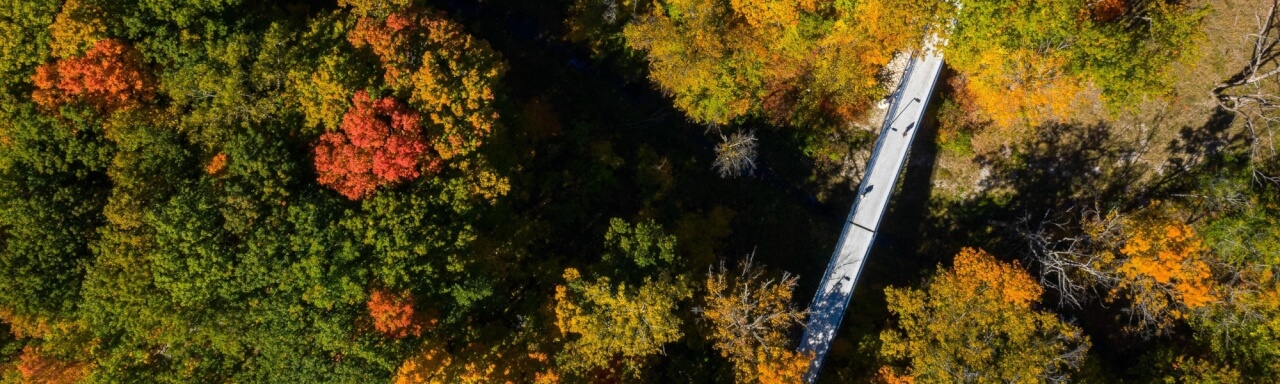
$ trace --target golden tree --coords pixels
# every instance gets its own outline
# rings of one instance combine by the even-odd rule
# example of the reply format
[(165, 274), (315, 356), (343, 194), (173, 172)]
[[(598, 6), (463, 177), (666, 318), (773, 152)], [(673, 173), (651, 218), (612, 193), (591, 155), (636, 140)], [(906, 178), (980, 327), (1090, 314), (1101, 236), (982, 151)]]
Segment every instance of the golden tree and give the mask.
[(805, 122), (815, 118), (831, 118), (838, 122), (854, 119), (886, 91), (877, 77), (896, 52), (920, 46), (928, 26), (936, 24), (944, 9), (943, 2), (906, 2), (879, 0), (852, 2), (826, 2), (807, 0), (657, 0), (623, 29), (626, 45), (647, 55), (651, 80), (674, 99), (675, 105), (700, 123), (725, 124), (746, 115), (762, 116), (777, 122)]
[(1134, 98), (1165, 93), (1169, 83), (1168, 69), (1191, 50), (1203, 12), (1183, 2), (1165, 0), (1130, 2), (1113, 0), (1091, 1), (1051, 0), (1044, 1), (991, 0), (965, 3), (955, 14), (954, 26), (944, 35), (948, 42), (943, 48), (949, 64), (968, 79), (968, 86), (974, 101), (999, 128), (1009, 128), (1016, 125), (1035, 125), (1044, 119), (1065, 118), (1090, 91), (1099, 91), (1104, 101), (1115, 107)]
[(589, 281), (584, 279), (576, 269), (570, 268), (563, 273), (567, 284), (556, 287), (555, 300), (556, 325), (563, 334), (577, 336), (566, 343), (562, 367), (573, 372), (584, 372), (594, 369), (604, 369), (617, 373), (617, 367), (610, 363), (619, 358), (623, 369), (636, 376), (644, 357), (663, 353), (663, 345), (682, 338), (681, 321), (674, 312), (680, 301), (690, 298), (692, 294), (682, 277), (653, 279), (647, 277), (638, 288), (623, 283), (614, 284), (606, 276)]
[[(1043, 289), (1018, 265), (999, 262), (985, 251), (967, 248), (958, 253), (951, 270), (942, 270), (922, 289), (886, 288), (889, 310), (899, 318), (894, 327), (883, 332), (881, 355), (891, 361), (906, 362), (906, 375), (916, 380), (931, 382), (1029, 382), (1066, 380), (1071, 372), (1079, 367), (1090, 344), (1079, 328), (1063, 322), (1053, 314), (1037, 311), (1033, 307), (1039, 300)], [(892, 368), (883, 370), (880, 376), (901, 379)]]
[(706, 285), (707, 292), (701, 315), (710, 325), (710, 339), (717, 350), (734, 365), (739, 382), (764, 381), (765, 376), (777, 378), (791, 374), (800, 375), (807, 369), (809, 361), (806, 355), (793, 354), (787, 333), (791, 328), (802, 324), (806, 312), (795, 308), (791, 301), (797, 278), (786, 273), (779, 278), (767, 279), (762, 271), (754, 268), (749, 257), (736, 273), (728, 270), (722, 265), (708, 274)]
[(481, 145), (497, 125), (499, 115), (493, 105), (497, 81), (507, 69), (503, 60), (485, 41), (467, 34), (459, 24), (445, 17), (443, 13), (410, 9), (391, 13), (384, 18), (362, 17), (348, 35), (348, 40), (357, 48), (369, 48), (382, 62), (385, 82), (398, 91), (408, 92), (411, 106), (422, 112), (431, 123), (426, 126), (436, 152), (445, 160), (471, 153)]

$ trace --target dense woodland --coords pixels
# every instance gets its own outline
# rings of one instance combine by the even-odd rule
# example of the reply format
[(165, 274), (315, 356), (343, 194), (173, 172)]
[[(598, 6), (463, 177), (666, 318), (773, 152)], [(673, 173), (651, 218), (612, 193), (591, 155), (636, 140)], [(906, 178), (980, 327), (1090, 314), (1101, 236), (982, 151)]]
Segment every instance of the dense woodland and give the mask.
[(902, 63), (936, 35), (947, 65), (819, 382), (1272, 382), (1280, 378), (1280, 162), (1273, 137), (1280, 122), (1280, 18), (1273, 0), (339, 0), (0, 0), (0, 382), (527, 383), (796, 383), (811, 361), (795, 345), (883, 118), (882, 102), (900, 81)]

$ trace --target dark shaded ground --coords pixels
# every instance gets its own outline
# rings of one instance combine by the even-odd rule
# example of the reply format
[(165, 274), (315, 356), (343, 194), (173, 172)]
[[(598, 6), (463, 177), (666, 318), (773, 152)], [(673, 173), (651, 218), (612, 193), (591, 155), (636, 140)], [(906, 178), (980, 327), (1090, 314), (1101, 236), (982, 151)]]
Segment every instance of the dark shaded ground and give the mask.
[[(754, 251), (756, 262), (802, 275), (801, 296), (811, 295), (838, 235), (849, 201), (817, 202), (804, 182), (811, 172), (810, 162), (800, 150), (803, 136), (793, 131), (760, 126), (760, 168), (755, 176), (723, 180), (711, 170), (714, 134), (686, 119), (636, 71), (636, 63), (610, 59), (596, 60), (585, 47), (564, 42), (560, 37), (568, 3), (482, 2), (449, 2), (443, 8), (466, 25), (468, 32), (486, 40), (507, 59), (510, 69), (504, 78), (504, 124), (508, 130), (501, 150), (518, 154), (503, 164), (511, 170), (511, 203), (503, 217), (493, 217), (491, 236), (521, 259), (521, 271), (509, 271), (506, 285), (520, 287), (513, 304), (508, 299), (492, 308), (516, 324), (520, 315), (539, 312), (554, 291), (564, 268), (589, 266), (598, 262), (609, 218), (654, 219), (680, 238), (683, 261), (680, 268), (699, 283), (712, 264), (724, 258), (731, 264)], [(666, 355), (653, 368), (657, 381), (706, 382), (733, 380), (727, 366), (697, 333), (687, 332), (682, 343), (666, 346)], [(729, 218), (727, 228), (716, 228), (716, 216)], [(692, 311), (685, 311), (687, 324), (697, 324)]]
[[(643, 78), (643, 63), (614, 58), (597, 59), (583, 46), (567, 43), (561, 37), (569, 1), (527, 2), (500, 0), (483, 2), (451, 1), (441, 6), (504, 55), (511, 68), (504, 80), (505, 149), (518, 154), (504, 163), (511, 170), (512, 200), (505, 215), (494, 218), (490, 235), (518, 254), (523, 271), (511, 271), (509, 286), (521, 287), (515, 303), (494, 309), (514, 324), (516, 315), (539, 312), (564, 269), (597, 263), (602, 239), (609, 218), (654, 219), (681, 238), (685, 272), (701, 278), (710, 265), (722, 259), (735, 260), (754, 252), (757, 262), (802, 276), (796, 303), (808, 303), (822, 275), (852, 201), (852, 192), (821, 202), (813, 197), (820, 188), (808, 181), (815, 169), (803, 152), (805, 131), (752, 125), (760, 137), (760, 169), (753, 178), (721, 179), (710, 169), (714, 134), (688, 120)], [(980, 247), (1006, 260), (1021, 260), (1026, 249), (1008, 228), (1019, 219), (1101, 202), (1128, 208), (1143, 206), (1151, 199), (1188, 188), (1188, 171), (1175, 166), (1148, 180), (1140, 176), (1155, 172), (1131, 161), (1135, 149), (1116, 143), (1104, 125), (1048, 124), (1034, 140), (1015, 144), (1014, 156), (982, 155), (977, 160), (992, 171), (982, 194), (964, 201), (943, 201), (930, 193), (937, 152), (936, 102), (930, 107), (864, 270), (822, 378), (824, 382), (862, 381), (875, 371), (879, 331), (892, 322), (884, 303), (884, 287), (916, 285), (964, 246)], [(1109, 372), (1122, 372), (1151, 344), (1117, 333), (1116, 309), (1096, 306), (1064, 311), (1065, 317), (1078, 321), (1094, 341), (1094, 350)], [(697, 334), (689, 333), (681, 344), (667, 347), (667, 356), (654, 368), (665, 381), (710, 382), (730, 380), (731, 372)], [(1214, 157), (1236, 139), (1224, 135), (1230, 117), (1219, 116), (1204, 127), (1186, 128), (1181, 141), (1170, 144), (1189, 165)], [(716, 228), (717, 216), (728, 226)], [(708, 362), (722, 368), (705, 370)], [(696, 322), (691, 311), (685, 321)]]

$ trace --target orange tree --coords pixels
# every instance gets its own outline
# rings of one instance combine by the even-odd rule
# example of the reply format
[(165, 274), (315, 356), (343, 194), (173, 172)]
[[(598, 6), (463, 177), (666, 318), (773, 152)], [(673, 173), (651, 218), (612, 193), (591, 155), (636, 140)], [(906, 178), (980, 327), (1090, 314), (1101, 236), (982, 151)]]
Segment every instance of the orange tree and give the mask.
[(1217, 284), (1210, 266), (1210, 256), (1193, 227), (1172, 215), (1172, 211), (1157, 202), (1144, 211), (1124, 220), (1124, 243), (1120, 249), (1115, 269), (1117, 283), (1108, 298), (1113, 301), (1123, 299), (1129, 303), (1127, 311), (1135, 321), (1135, 330), (1165, 332), (1177, 321), (1187, 319), (1191, 312), (1204, 308), (1218, 299)]

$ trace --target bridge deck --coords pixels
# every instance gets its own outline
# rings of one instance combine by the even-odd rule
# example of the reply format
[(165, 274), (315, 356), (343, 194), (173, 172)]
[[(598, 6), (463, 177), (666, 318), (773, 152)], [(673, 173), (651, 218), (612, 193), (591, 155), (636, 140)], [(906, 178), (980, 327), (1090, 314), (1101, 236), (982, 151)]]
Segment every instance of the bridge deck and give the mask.
[(836, 335), (862, 268), (864, 259), (868, 254), (897, 180), (904, 166), (910, 145), (922, 121), (923, 115), (942, 66), (942, 58), (931, 52), (912, 59), (904, 74), (904, 79), (887, 114), (882, 130), (842, 234), (811, 307), (811, 314), (799, 347), (802, 352), (814, 352), (815, 358), (805, 379), (812, 384), (819, 373), (831, 341)]

